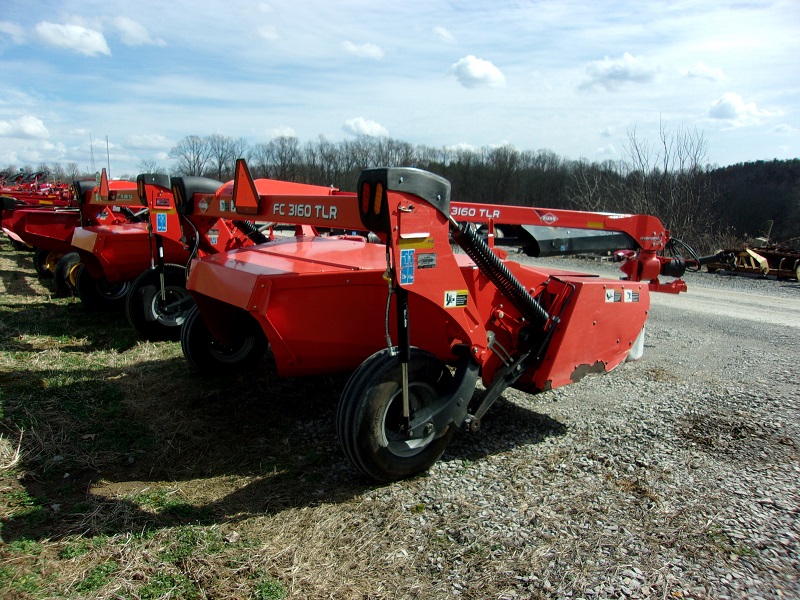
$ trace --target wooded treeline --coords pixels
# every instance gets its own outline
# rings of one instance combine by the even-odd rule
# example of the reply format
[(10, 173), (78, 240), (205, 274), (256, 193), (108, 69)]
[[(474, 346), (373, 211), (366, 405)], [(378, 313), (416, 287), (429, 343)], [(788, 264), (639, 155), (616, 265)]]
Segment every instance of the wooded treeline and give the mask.
[(236, 157), (245, 156), (254, 176), (333, 186), (345, 190), (353, 190), (361, 169), (379, 166), (413, 166), (436, 173), (452, 182), (452, 197), (459, 201), (615, 212), (649, 213), (658, 216), (674, 235), (704, 253), (735, 245), (770, 232), (772, 241), (785, 243), (800, 237), (800, 159), (745, 163), (718, 169), (707, 165), (707, 141), (696, 129), (671, 131), (662, 125), (657, 142), (642, 141), (631, 131), (622, 160), (601, 162), (565, 159), (548, 150), (524, 151), (508, 146), (460, 149), (414, 145), (389, 138), (362, 137), (335, 143), (322, 137), (302, 144), (294, 137), (281, 137), (249, 147), (244, 141), (214, 135), (204, 138), (189, 135), (171, 150), (176, 173), (200, 174), (222, 180), (231, 179)]
[[(701, 132), (684, 130), (670, 131), (662, 126), (659, 140), (654, 143), (641, 140), (631, 131), (622, 160), (599, 162), (565, 159), (548, 150), (524, 151), (508, 146), (473, 149), (433, 148), (387, 138), (360, 137), (335, 143), (322, 137), (302, 144), (294, 137), (282, 137), (250, 146), (246, 141), (216, 134), (207, 137), (187, 136), (171, 149), (172, 175), (200, 175), (223, 181), (231, 179), (236, 158), (245, 157), (254, 176), (333, 186), (343, 190), (353, 190), (361, 169), (379, 166), (411, 166), (437, 173), (452, 182), (453, 198), (459, 201), (615, 212), (647, 213), (658, 216), (674, 236), (690, 244), (703, 253), (743, 243), (749, 237), (765, 236), (771, 226), (771, 241), (796, 245), (800, 236), (800, 159), (748, 162), (722, 168), (707, 166), (707, 144)], [(139, 164), (141, 172), (168, 172), (165, 168), (152, 160)], [(39, 167), (40, 171), (69, 175), (70, 169)]]

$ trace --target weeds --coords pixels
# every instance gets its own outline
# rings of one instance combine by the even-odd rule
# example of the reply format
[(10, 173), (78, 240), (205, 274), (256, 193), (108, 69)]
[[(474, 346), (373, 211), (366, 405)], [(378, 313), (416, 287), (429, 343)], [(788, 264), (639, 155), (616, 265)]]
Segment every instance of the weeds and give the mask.
[[(441, 597), (455, 591), (463, 597), (500, 597), (503, 589), (544, 579), (560, 551), (568, 561), (593, 542), (601, 551), (608, 542), (599, 523), (607, 509), (586, 517), (586, 529), (577, 530), (572, 517), (545, 499), (520, 498), (535, 516), (523, 539), (510, 538), (484, 518), (482, 506), (472, 504), (473, 492), (443, 489), (444, 499), (432, 497), (419, 479), (376, 488), (359, 479), (338, 452), (333, 428), (337, 398), (347, 378), (279, 379), (268, 362), (253, 373), (227, 379), (199, 379), (188, 369), (178, 344), (137, 341), (123, 314), (88, 314), (75, 299), (55, 299), (33, 274), (30, 257), (0, 247), (0, 467), (0, 596), (23, 600), (75, 598), (126, 599), (254, 598), (258, 600), (345, 597)], [(540, 464), (514, 463), (513, 444), (532, 444), (567, 431), (559, 422), (508, 403), (497, 403), (505, 411), (503, 427), (516, 428), (509, 447), (502, 436), (456, 441), (457, 473), (465, 481), (475, 477), (473, 465), (491, 454), (507, 454), (501, 463), (512, 473), (537, 468), (544, 480), (570, 463), (575, 451), (554, 444)], [(613, 492), (636, 507), (658, 499), (646, 478), (613, 476)], [(709, 531), (697, 544), (707, 549), (745, 554), (748, 549), (734, 547), (721, 532)], [(666, 548), (687, 541), (691, 515), (672, 527)], [(558, 530), (545, 530), (548, 523), (559, 523)], [(451, 580), (449, 567), (461, 574)]]

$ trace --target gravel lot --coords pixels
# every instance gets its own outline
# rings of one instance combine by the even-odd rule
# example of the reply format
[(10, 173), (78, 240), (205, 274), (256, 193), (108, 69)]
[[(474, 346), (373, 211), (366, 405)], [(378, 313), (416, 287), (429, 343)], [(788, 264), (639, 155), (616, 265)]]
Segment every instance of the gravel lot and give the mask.
[[(577, 384), (534, 396), (509, 389), (487, 414), (478, 433), (456, 435), (442, 459), (425, 476), (379, 487), (359, 476), (338, 448), (333, 423), (342, 377), (308, 381), (271, 378), (266, 367), (255, 377), (240, 378), (234, 390), (194, 381), (174, 344), (139, 344), (111, 350), (94, 349), (92, 334), (30, 360), (93, 358), (96, 367), (61, 392), (64, 397), (102, 377), (103, 387), (124, 399), (125, 415), (160, 442), (152, 453), (102, 460), (98, 466), (39, 482), (33, 474), (23, 480), (34, 496), (59, 497), (65, 480), (88, 511), (76, 525), (73, 514), (56, 513), (46, 523), (47, 551), (59, 551), (58, 538), (82, 530), (106, 543), (72, 566), (80, 577), (111, 560), (120, 566), (115, 579), (86, 598), (157, 597), (140, 594), (144, 582), (163, 573), (192, 579), (203, 598), (254, 597), (252, 576), (267, 573), (285, 588), (288, 598), (582, 598), (588, 600), (630, 598), (800, 598), (800, 411), (796, 386), (800, 351), (800, 283), (772, 280), (687, 273), (688, 294), (654, 294), (643, 359), (602, 376), (587, 376)], [(9, 315), (23, 307), (50, 311), (47, 290), (29, 272), (29, 256), (3, 267), (5, 294), (13, 283)], [(209, 524), (175, 528), (169, 517), (142, 508), (135, 498), (158, 491), (210, 516)], [(216, 536), (229, 546), (172, 564), (161, 558), (180, 532), (198, 540)], [(22, 362), (31, 356), (26, 346), (61, 335), (58, 322), (44, 334), (12, 331), (8, 369), (45, 377)], [(535, 262), (619, 276), (617, 264), (554, 259)], [(45, 445), (41, 455), (53, 464), (63, 451)], [(41, 420), (39, 437), (62, 439)], [(40, 468), (35, 458), (27, 458), (26, 469)], [(116, 536), (101, 535), (112, 522)], [(135, 537), (149, 526), (152, 536)], [(52, 560), (62, 570), (69, 561)], [(44, 594), (38, 597), (80, 597)]]
[[(376, 503), (376, 516), (399, 504), (409, 509), (391, 527), (402, 533), (388, 559), (413, 570), (426, 567), (436, 574), (435, 594), (485, 597), (481, 590), (501, 598), (560, 597), (587, 598), (800, 598), (800, 414), (796, 379), (800, 354), (800, 287), (799, 283), (704, 274), (688, 274), (689, 293), (678, 296), (654, 295), (644, 358), (605, 376), (588, 377), (577, 384), (534, 397), (511, 390), (489, 413), (479, 434), (458, 437), (428, 477), (368, 492), (366, 500)], [(565, 261), (578, 269), (617, 274), (617, 266), (583, 261)]]

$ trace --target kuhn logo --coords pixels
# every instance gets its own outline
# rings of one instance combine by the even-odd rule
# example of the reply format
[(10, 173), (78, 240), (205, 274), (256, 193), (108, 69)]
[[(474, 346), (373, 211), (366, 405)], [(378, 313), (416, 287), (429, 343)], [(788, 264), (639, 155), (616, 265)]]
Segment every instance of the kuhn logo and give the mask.
[(540, 216), (541, 221), (547, 224), (552, 224), (558, 221), (558, 217), (555, 215), (551, 213), (547, 213), (545, 214)]

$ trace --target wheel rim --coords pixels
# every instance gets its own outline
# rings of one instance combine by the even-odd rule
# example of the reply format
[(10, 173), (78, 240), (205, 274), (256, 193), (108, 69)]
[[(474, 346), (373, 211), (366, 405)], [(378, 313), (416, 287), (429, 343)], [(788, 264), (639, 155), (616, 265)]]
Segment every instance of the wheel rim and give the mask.
[(210, 352), (216, 360), (222, 363), (227, 363), (234, 364), (246, 359), (255, 346), (255, 339), (252, 335), (246, 337), (238, 347), (233, 348), (227, 347), (214, 340), (210, 340), (209, 345)]
[(181, 325), (185, 322), (188, 311), (184, 306), (193, 306), (186, 301), (192, 297), (185, 289), (177, 287), (172, 287), (165, 290), (165, 302), (162, 303), (160, 294), (157, 292), (152, 299), (150, 305), (150, 310), (156, 321), (164, 326), (176, 327)]
[(50, 273), (54, 273), (57, 264), (61, 257), (60, 255), (51, 252), (47, 256), (44, 266)]
[(130, 282), (110, 283), (102, 281), (97, 281), (97, 289), (102, 297), (110, 301), (123, 299), (130, 289)]
[(77, 286), (77, 276), (79, 268), (81, 265), (80, 261), (70, 266), (67, 275), (66, 279), (70, 285), (74, 288)]
[[(436, 432), (432, 431), (423, 438), (409, 438), (401, 428), (405, 420), (402, 415), (402, 388), (397, 390), (386, 405), (381, 418), (382, 425), (379, 439), (379, 443), (386, 448), (393, 454), (400, 457), (408, 457), (416, 455), (427, 447), (433, 441)], [(430, 385), (423, 382), (409, 383), (409, 403), (411, 412), (422, 408), (436, 401), (440, 394)]]

